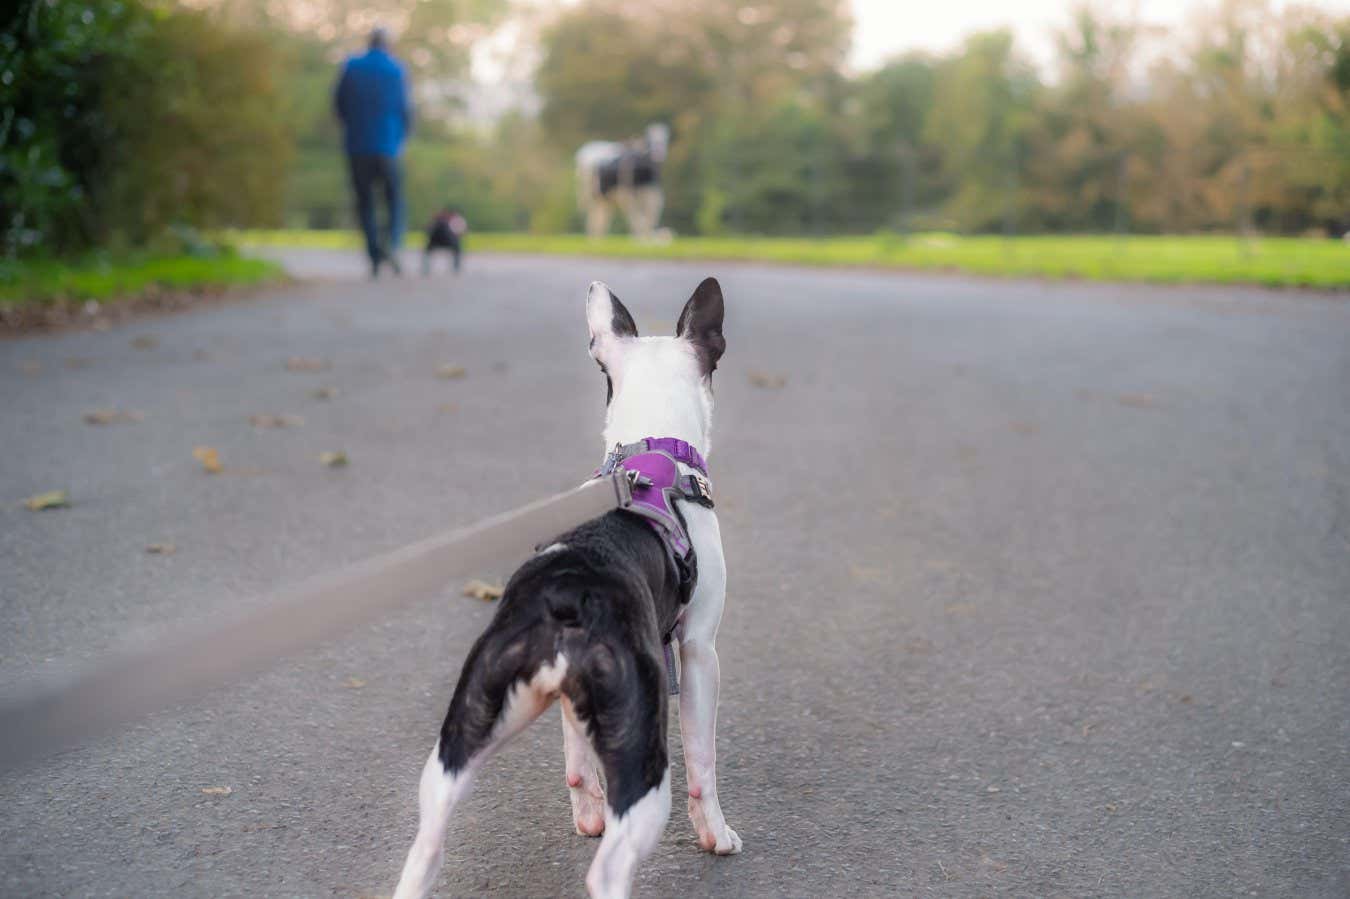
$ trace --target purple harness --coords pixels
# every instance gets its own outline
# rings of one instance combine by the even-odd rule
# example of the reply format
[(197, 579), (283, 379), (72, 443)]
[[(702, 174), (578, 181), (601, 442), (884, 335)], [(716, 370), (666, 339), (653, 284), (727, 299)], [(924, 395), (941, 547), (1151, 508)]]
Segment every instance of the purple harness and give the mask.
[[(621, 469), (626, 470), (633, 501), (625, 510), (644, 517), (660, 538), (679, 576), (681, 614), (685, 605), (690, 601), (697, 578), (696, 560), (685, 523), (675, 505), (677, 501), (694, 502), (711, 509), (714, 505), (705, 463), (698, 450), (686, 442), (673, 438), (648, 438), (632, 444), (616, 445), (594, 476), (601, 477)], [(663, 635), (670, 693), (679, 693), (671, 641), (675, 632), (672, 624), (671, 630)], [(683, 463), (695, 469), (697, 473), (683, 476), (677, 463)]]

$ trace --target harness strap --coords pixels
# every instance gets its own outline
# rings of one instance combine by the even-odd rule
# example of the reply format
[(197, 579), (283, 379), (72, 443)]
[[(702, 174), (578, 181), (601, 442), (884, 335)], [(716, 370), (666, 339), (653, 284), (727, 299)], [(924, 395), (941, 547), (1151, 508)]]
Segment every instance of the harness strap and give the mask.
[[(648, 437), (632, 444), (616, 445), (607, 458), (605, 465), (612, 471), (611, 463), (615, 465), (632, 456), (651, 451), (664, 452), (680, 462), (695, 468), (706, 478), (708, 474), (706, 463), (697, 449), (685, 441), (674, 438), (656, 438)], [(597, 474), (609, 473), (603, 468)]]

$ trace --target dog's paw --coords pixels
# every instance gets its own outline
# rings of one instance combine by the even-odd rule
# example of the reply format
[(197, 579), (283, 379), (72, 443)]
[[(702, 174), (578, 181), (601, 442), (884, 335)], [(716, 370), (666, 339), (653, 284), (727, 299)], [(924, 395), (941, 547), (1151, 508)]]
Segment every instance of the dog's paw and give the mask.
[(742, 850), (742, 840), (734, 830), (725, 824), (720, 809), (715, 803), (709, 809), (701, 797), (690, 796), (688, 806), (689, 816), (697, 834), (698, 844), (701, 849), (719, 855), (739, 854)]
[(577, 834), (590, 837), (598, 837), (603, 834), (605, 827), (604, 807), (604, 794), (589, 791), (583, 786), (573, 786), (569, 784), (569, 792), (571, 801), (574, 827)]
[(741, 853), (743, 846), (742, 841), (738, 834), (728, 826), (723, 826), (720, 834), (708, 833), (699, 835), (698, 841), (701, 849), (719, 855), (731, 855)]

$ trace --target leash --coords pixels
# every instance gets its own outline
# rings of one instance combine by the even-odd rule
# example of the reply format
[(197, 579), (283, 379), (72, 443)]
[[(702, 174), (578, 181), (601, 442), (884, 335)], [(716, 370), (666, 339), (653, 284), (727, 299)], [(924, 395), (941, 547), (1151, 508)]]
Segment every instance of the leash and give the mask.
[(281, 591), (252, 610), (117, 652), (63, 681), (45, 683), (25, 696), (0, 701), (0, 772), (10, 770), (257, 671), (284, 657), (321, 643), (412, 600), (435, 592), (455, 575), (488, 562), (527, 555), (530, 548), (588, 520), (633, 504), (628, 478), (622, 471), (589, 481), (581, 487), (363, 561)]

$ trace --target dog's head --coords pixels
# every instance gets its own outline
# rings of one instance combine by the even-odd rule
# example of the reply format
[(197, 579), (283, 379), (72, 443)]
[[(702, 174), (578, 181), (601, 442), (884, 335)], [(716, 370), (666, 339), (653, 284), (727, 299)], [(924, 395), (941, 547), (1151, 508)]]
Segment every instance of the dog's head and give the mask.
[[(586, 307), (590, 339), (590, 354), (605, 375), (610, 425), (625, 421), (635, 429), (693, 430), (690, 421), (696, 421), (698, 433), (685, 439), (703, 442), (705, 451), (712, 406), (711, 377), (726, 346), (722, 332), (724, 305), (720, 284), (712, 277), (704, 279), (691, 295), (679, 317), (675, 337), (640, 337), (633, 317), (605, 283), (596, 281), (589, 288)], [(677, 434), (644, 433), (637, 436), (682, 436)]]

